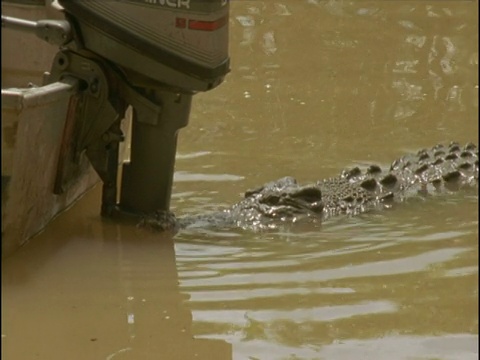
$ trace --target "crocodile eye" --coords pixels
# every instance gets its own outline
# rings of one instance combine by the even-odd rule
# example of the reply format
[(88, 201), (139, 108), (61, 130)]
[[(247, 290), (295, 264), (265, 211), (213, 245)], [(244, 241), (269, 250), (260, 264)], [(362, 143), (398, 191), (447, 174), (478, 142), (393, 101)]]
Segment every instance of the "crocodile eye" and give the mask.
[(271, 195), (266, 195), (262, 197), (259, 201), (260, 202), (270, 206), (274, 206), (279, 204), (280, 202), (280, 196), (276, 195), (273, 195), (269, 194)]

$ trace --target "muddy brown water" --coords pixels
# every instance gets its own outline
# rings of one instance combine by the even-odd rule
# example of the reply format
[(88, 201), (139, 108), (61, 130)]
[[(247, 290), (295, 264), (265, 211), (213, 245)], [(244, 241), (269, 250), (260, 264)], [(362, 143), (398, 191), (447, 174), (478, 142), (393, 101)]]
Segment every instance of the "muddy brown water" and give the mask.
[[(17, 253), (2, 262), (2, 358), (10, 360), (35, 359), (395, 359), (478, 359), (478, 191), (414, 200), (386, 211), (350, 218), (336, 218), (321, 224), (283, 227), (267, 232), (191, 229), (175, 236), (153, 234), (133, 226), (102, 221), (99, 215), (100, 191), (97, 187)], [(222, 86), (208, 93), (196, 95), (189, 126), (181, 132), (172, 205), (176, 214), (193, 214), (217, 210), (240, 199), (242, 191), (288, 174), (304, 182), (335, 175), (345, 167), (375, 162), (385, 165), (404, 153), (451, 140), (478, 142), (478, 5), (476, 1), (355, 1), (286, 0), (282, 1), (231, 1), (231, 72)]]

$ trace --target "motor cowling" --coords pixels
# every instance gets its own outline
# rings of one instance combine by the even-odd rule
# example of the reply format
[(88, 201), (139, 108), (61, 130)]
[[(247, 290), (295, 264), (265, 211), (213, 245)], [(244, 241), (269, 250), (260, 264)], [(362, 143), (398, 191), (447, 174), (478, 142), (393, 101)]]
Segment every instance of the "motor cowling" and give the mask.
[(229, 70), (228, 41), (228, 25), (229, 5), (227, 0), (112, 0), (108, 1), (88, 0), (58, 0), (59, 4), (63, 7), (69, 20), (75, 27), (84, 48), (112, 62), (121, 68), (132, 85), (140, 87), (152, 87), (152, 82), (157, 82), (173, 88), (188, 90), (193, 92), (209, 90), (219, 85)]

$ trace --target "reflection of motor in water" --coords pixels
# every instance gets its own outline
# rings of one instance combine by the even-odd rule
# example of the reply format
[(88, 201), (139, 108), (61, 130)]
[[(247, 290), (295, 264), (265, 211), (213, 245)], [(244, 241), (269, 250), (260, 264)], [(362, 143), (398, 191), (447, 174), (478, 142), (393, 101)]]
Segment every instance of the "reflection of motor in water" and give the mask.
[(192, 315), (186, 300), (190, 297), (179, 290), (174, 244), (170, 237), (144, 231), (132, 225), (101, 221), (92, 207), (99, 192), (95, 189), (78, 203), (72, 210), (62, 214), (60, 221), (53, 222), (37, 239), (22, 251), (2, 262), (2, 304), (9, 310), (2, 313), (2, 350), (2, 357), (20, 359), (122, 359), (213, 360), (232, 359), (232, 345), (222, 340), (194, 338), (192, 327)]
[(224, 341), (211, 339), (195, 339), (192, 335), (192, 314), (187, 308), (185, 303), (187, 296), (180, 293), (178, 286), (178, 278), (175, 259), (174, 244), (170, 237), (159, 238), (159, 234), (153, 235), (124, 225), (106, 224), (102, 226), (104, 241), (114, 247), (117, 253), (120, 288), (123, 288), (125, 329), (128, 334), (128, 344), (111, 354), (113, 360), (115, 355), (126, 352), (138, 359), (159, 358), (172, 360), (195, 359), (203, 360), (220, 359), (232, 359), (231, 345)]

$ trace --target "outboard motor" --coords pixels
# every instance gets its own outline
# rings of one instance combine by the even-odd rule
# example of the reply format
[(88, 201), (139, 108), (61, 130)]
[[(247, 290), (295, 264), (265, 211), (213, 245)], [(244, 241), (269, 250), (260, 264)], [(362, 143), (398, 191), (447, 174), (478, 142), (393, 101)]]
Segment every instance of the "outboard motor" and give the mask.
[[(76, 87), (76, 94), (71, 97), (62, 142), (54, 193), (62, 193), (77, 169), (84, 152), (103, 182), (102, 215), (109, 216), (119, 211), (139, 215), (169, 210), (178, 130), (188, 124), (192, 96), (197, 92), (210, 90), (219, 85), (229, 70), (228, 41), (228, 25), (229, 7), (228, 0), (58, 0), (65, 13), (66, 21), (49, 21), (29, 22), (2, 16), (2, 26), (29, 28), (44, 40), (60, 45), (60, 51), (56, 56), (46, 83), (64, 82)], [(130, 161), (123, 165), (119, 200), (117, 204), (117, 176), (119, 143), (125, 139), (120, 126), (128, 105), (133, 107)]]

